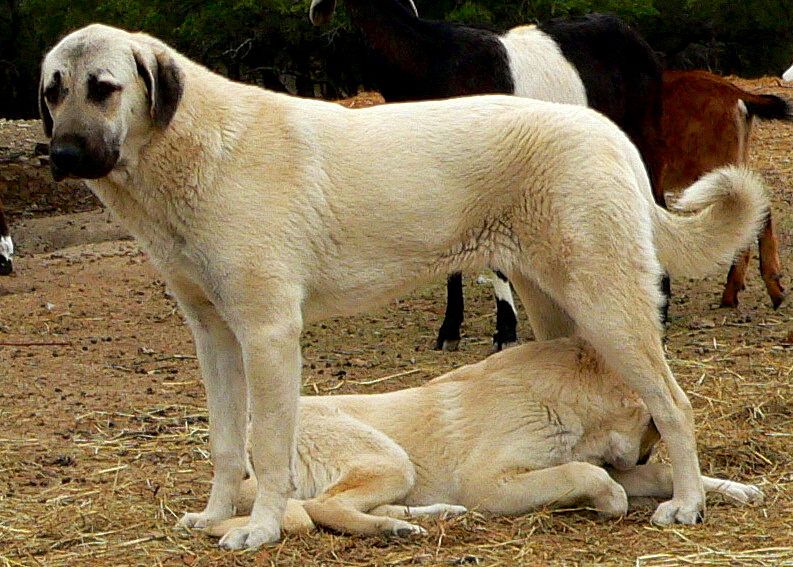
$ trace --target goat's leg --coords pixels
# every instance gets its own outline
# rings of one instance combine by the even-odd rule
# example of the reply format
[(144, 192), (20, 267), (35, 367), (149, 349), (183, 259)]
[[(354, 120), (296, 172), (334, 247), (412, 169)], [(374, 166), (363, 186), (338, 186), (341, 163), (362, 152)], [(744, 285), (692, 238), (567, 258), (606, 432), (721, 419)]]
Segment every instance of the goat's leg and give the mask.
[(450, 275), (447, 279), (447, 302), (445, 315), (436, 340), (435, 346), (435, 350), (454, 351), (458, 349), (461, 338), (460, 333), (460, 328), (464, 319), (464, 306), (462, 282), (462, 274), (458, 272)]
[(769, 209), (766, 219), (766, 221), (758, 237), (759, 251), (760, 271), (768, 293), (771, 298), (774, 309), (779, 307), (785, 298), (785, 290), (781, 283), (781, 264), (778, 251), (778, 240), (775, 233), (773, 219)]
[(751, 253), (749, 249), (745, 249), (740, 255), (736, 257), (729, 271), (726, 284), (722, 296), (720, 306), (733, 308), (739, 306), (738, 293), (745, 289), (745, 279)]
[(517, 339), (516, 326), (517, 328), (517, 313), (510, 285), (508, 280), (504, 274), (496, 270), (495, 272), (496, 278), (494, 281), (494, 291), (496, 302), (496, 332), (493, 337), (494, 350), (499, 351), (516, 343)]

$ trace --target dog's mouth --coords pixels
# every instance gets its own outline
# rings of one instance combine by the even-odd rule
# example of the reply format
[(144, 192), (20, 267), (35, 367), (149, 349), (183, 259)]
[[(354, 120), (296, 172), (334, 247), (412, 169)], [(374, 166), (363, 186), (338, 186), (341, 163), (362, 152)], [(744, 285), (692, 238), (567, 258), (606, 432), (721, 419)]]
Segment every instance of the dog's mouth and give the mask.
[(83, 139), (72, 137), (65, 138), (58, 140), (53, 140), (50, 144), (50, 166), (53, 177), (56, 182), (67, 178), (86, 179), (96, 179), (104, 177), (112, 171), (119, 158), (119, 150), (114, 148), (95, 150), (91, 150)]
[(98, 179), (107, 176), (113, 169), (114, 165), (106, 164), (102, 165), (88, 164), (70, 165), (66, 167), (51, 160), (51, 172), (55, 181), (58, 182), (67, 178), (74, 179)]

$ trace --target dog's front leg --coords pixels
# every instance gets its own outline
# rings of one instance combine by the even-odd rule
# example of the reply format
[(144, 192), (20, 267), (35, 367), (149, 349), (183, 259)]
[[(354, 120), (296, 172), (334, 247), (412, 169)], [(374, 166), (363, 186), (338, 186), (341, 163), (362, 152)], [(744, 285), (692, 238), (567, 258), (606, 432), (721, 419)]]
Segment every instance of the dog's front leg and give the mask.
[[(673, 493), (673, 477), (671, 465), (663, 463), (651, 463), (643, 465), (639, 465), (632, 469), (625, 471), (609, 470), (610, 475), (623, 486), (629, 498), (669, 498)], [(728, 480), (702, 476), (703, 485), (707, 493), (715, 493), (720, 494), (735, 504), (760, 504), (764, 498), (763, 493), (758, 487)]]
[(497, 459), (464, 472), (460, 476), (466, 479), (462, 487), (469, 499), (465, 504), (498, 515), (520, 515), (545, 507), (557, 508), (585, 503), (594, 507), (602, 516), (615, 517), (623, 515), (627, 512), (628, 502), (625, 491), (603, 468), (584, 462), (575, 461), (543, 469), (525, 471), (519, 462), (505, 462)]
[[(282, 518), (287, 500), (294, 490), (293, 469), (301, 370), (301, 359), (299, 339), (302, 328), (298, 307), (292, 311), (293, 317), (282, 311), (274, 317), (277, 321), (255, 327), (250, 326), (250, 322), (264, 319), (247, 313), (241, 320), (245, 322), (239, 333), (246, 372), (251, 420), (250, 445), (253, 465), (258, 482), (258, 488), (250, 519), (246, 525), (229, 531), (220, 541), (220, 545), (227, 549), (255, 548), (279, 540)], [(272, 303), (283, 307), (281, 300)]]
[(245, 472), (246, 459), (245, 442), (247, 411), (246, 386), (240, 347), (235, 336), (212, 303), (208, 301), (197, 287), (183, 280), (170, 280), (169, 288), (177, 299), (193, 332), (196, 343), (196, 350), (208, 399), (210, 431), (210, 448), (214, 464), (214, 476), (208, 504), (201, 513), (186, 513), (179, 522), (186, 527), (204, 529), (235, 514), (234, 506)]

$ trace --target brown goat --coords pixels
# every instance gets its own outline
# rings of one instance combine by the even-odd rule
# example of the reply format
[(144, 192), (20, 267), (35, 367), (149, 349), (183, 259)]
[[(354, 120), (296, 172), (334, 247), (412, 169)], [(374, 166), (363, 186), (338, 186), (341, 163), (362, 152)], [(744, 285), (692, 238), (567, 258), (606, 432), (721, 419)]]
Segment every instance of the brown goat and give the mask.
[[(759, 95), (745, 91), (722, 77), (705, 71), (665, 71), (663, 85), (662, 141), (665, 149), (657, 183), (654, 188), (656, 202), (665, 203), (664, 194), (682, 190), (707, 171), (728, 164), (746, 164), (748, 160), (748, 146), (754, 117), (766, 119), (793, 120), (793, 104), (775, 95)], [(776, 234), (770, 209), (765, 224), (758, 238), (761, 274), (775, 309), (785, 299), (785, 291), (781, 283), (781, 271)], [(738, 293), (745, 288), (745, 276), (751, 252), (747, 250), (736, 258), (730, 270), (721, 301), (722, 307), (734, 307), (738, 305)]]

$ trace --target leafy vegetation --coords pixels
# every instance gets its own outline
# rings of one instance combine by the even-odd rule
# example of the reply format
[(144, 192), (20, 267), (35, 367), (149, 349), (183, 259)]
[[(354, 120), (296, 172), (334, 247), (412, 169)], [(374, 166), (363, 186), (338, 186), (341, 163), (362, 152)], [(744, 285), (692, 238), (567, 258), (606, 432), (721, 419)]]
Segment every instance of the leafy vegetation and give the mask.
[[(37, 116), (37, 82), (39, 63), (44, 52), (62, 35), (89, 22), (99, 21), (133, 30), (144, 30), (170, 43), (185, 54), (230, 77), (306, 96), (338, 97), (356, 92), (361, 87), (369, 87), (361, 73), (362, 42), (340, 8), (330, 25), (315, 29), (307, 19), (309, 0), (186, 0), (179, 2), (129, 0), (6, 0), (0, 7), (0, 116), (19, 118)], [(748, 77), (779, 73), (793, 61), (793, 2), (786, 0), (435, 0), (416, 0), (422, 17), (488, 24), (500, 28), (541, 21), (555, 17), (598, 11), (617, 13), (641, 31), (655, 49), (664, 54), (670, 68), (707, 68), (724, 74), (733, 73)]]

